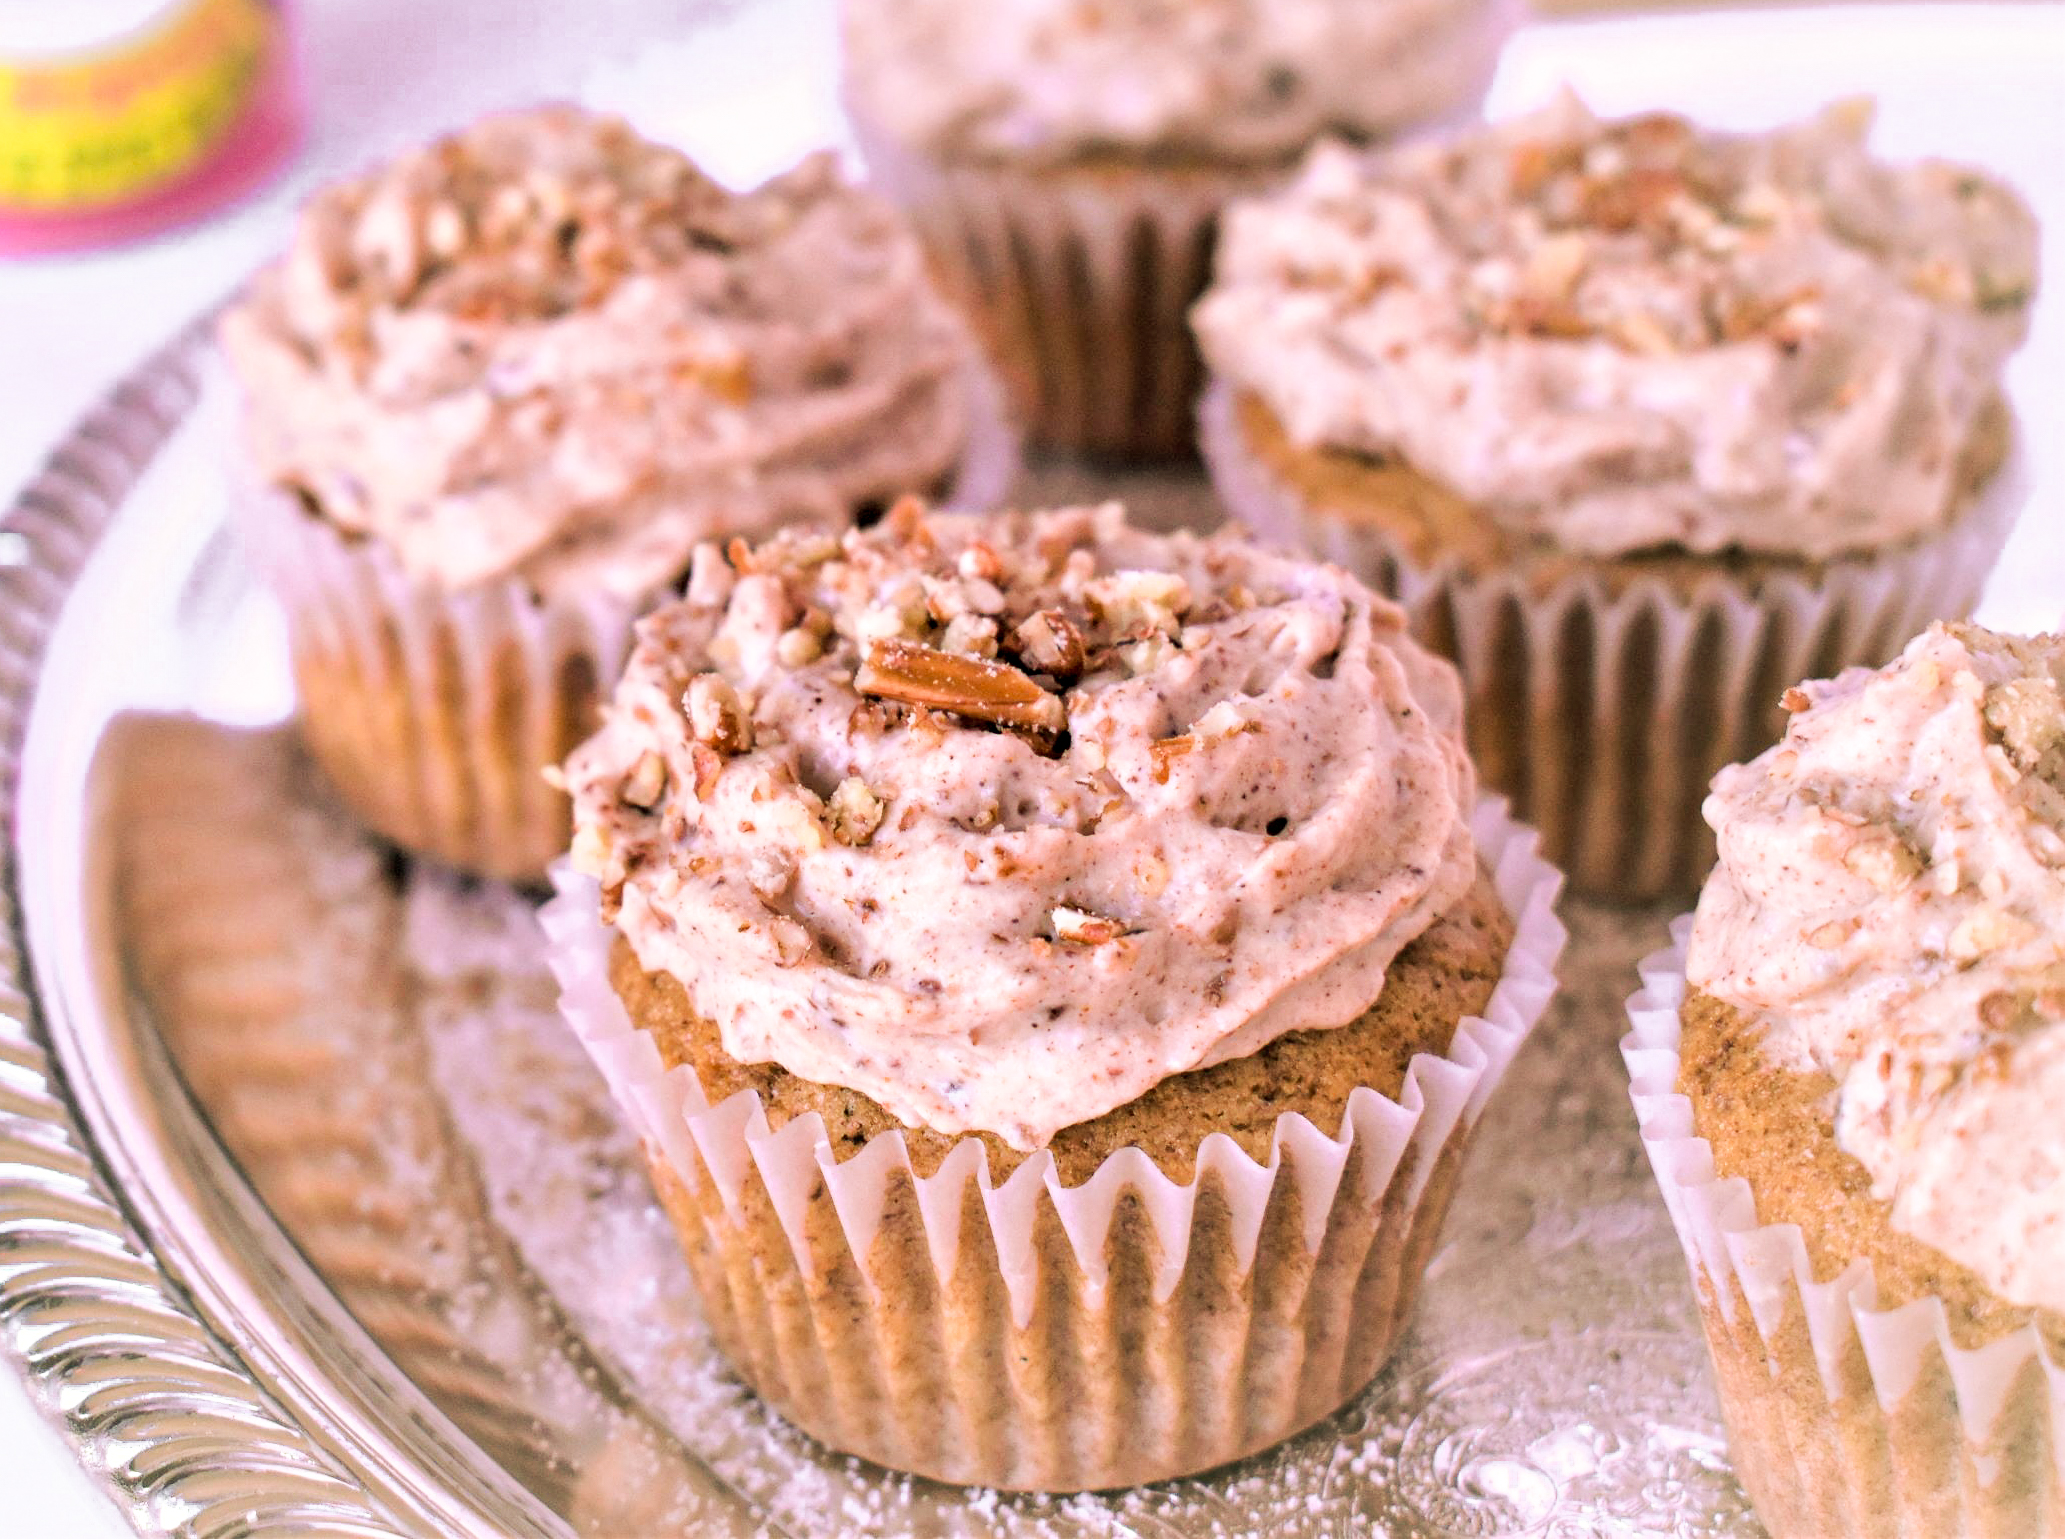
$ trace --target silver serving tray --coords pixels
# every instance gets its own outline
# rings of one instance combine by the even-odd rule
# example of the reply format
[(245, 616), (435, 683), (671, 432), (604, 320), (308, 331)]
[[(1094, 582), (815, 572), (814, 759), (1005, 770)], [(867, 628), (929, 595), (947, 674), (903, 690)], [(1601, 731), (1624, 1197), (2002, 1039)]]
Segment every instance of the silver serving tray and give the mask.
[[(296, 745), (278, 621), (223, 531), (226, 390), (205, 331), (197, 327), (139, 369), (77, 428), (6, 517), (0, 543), (0, 805), (13, 832), (0, 915), (0, 1330), (32, 1391), (145, 1532), (204, 1535), (1095, 1534), (1732, 1535), (1758, 1532), (1729, 1470), (1680, 1253), (1641, 1154), (1614, 1049), (1635, 958), (1660, 940), (1664, 914), (1575, 909), (1565, 997), (1516, 1065), (1488, 1115), (1414, 1327), (1388, 1371), (1343, 1414), (1269, 1455), (1209, 1476), (1098, 1498), (997, 1497), (906, 1479), (830, 1453), (776, 1421), (729, 1377), (702, 1334), (680, 1258), (606, 1094), (555, 1022), (525, 896), (401, 863), (336, 812)], [(1168, 476), (1124, 485), (1166, 523), (1210, 516), (1201, 486)], [(1030, 498), (1110, 490), (1077, 474), (1037, 476)]]

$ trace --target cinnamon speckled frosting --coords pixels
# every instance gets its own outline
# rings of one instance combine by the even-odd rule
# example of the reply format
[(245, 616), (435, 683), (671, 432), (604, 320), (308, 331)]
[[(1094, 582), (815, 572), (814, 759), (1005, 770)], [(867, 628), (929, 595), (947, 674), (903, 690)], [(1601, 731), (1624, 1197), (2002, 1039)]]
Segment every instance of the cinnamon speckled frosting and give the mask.
[(557, 106), (492, 118), (318, 195), (304, 212), (285, 258), (263, 274), (223, 322), (222, 338), (247, 395), (247, 438), (264, 479), (299, 492), (343, 531), (384, 541), (413, 576), (453, 590), (512, 575), (541, 590), (601, 591), (633, 599), (678, 578), (695, 543), (714, 534), (764, 530), (789, 517), (847, 520), (861, 503), (935, 485), (957, 462), (968, 427), (963, 372), (971, 355), (960, 328), (928, 288), (917, 249), (884, 205), (841, 182), (829, 157), (815, 158), (755, 190), (732, 194), (675, 151), (640, 139), (622, 122)]
[(1892, 165), (1867, 152), (1868, 111), (1854, 102), (1770, 134), (1724, 135), (1663, 114), (1606, 122), (1568, 96), (1533, 116), (1385, 155), (1322, 146), (1289, 189), (1233, 208), (1222, 238), (1216, 282), (1194, 314), (1201, 346), (1218, 375), (1262, 401), (1299, 445), (1398, 458), (1460, 493), (1512, 532), (1601, 557), (1658, 547), (1753, 550), (1814, 559), (1894, 544), (1945, 526), (1958, 512), (1958, 461), (2025, 331), (2037, 264), (2034, 220), (2017, 196), (1981, 173), (1935, 161)]
[(1373, 137), (1449, 111), (1487, 79), (1502, 27), (1487, 0), (1093, 0), (842, 0), (848, 90), (868, 120), (904, 145), (946, 158), (1044, 165), (1107, 152), (1198, 157), (1241, 162), (1286, 160), (1326, 131)]
[(984, 1129), (1025, 1150), (1134, 1098), (1165, 1077), (1255, 1050), (1290, 1029), (1345, 1025), (1374, 1000), (1395, 954), (1466, 893), (1477, 867), (1467, 820), (1475, 797), (1454, 673), (1407, 637), (1401, 612), (1346, 574), (1225, 539), (1151, 536), (1128, 527), (1118, 506), (1029, 514), (930, 517), (908, 502), (873, 530), (698, 550), (684, 600), (650, 617), (600, 731), (565, 767), (576, 808), (575, 861), (603, 882), (605, 908), (648, 971), (672, 973), (736, 1059), (863, 1091), (908, 1124), (948, 1133)]
[(1701, 897), (1687, 957), (1689, 982), (1761, 1023), (1763, 1051), (1779, 1067), (1826, 1072), (1838, 1081), (1837, 1140), (1865, 1166), (1896, 1227), (1968, 1266), (2011, 1302), (2065, 1310), (2065, 933), (2065, 638), (1999, 636), (1972, 626), (1935, 626), (1884, 671), (1857, 670), (1788, 694), (1792, 716), (1784, 741), (1753, 762), (1721, 772), (1705, 810), (1719, 837), (1720, 863)]

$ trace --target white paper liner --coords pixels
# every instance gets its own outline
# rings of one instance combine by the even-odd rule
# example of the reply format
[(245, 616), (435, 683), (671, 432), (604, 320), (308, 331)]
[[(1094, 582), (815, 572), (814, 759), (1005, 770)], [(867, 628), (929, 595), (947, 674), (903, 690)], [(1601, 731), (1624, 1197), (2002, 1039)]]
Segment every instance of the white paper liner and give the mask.
[[(1153, 1232), (1153, 1305), (1187, 1322), (1245, 1312), (1266, 1222), (1293, 1212), (1308, 1257), (1319, 1258), (1333, 1229), (1376, 1219), (1375, 1240), (1411, 1252), (1412, 1268), (1372, 1304), (1355, 1285), (1310, 1305), (1324, 1319), (1273, 1340), (1261, 1321), (1212, 1350), (1189, 1344), (1183, 1381), (1247, 1392), (1232, 1415), (1201, 1391), (1160, 1408), (1169, 1423), (1149, 1430), (1099, 1422), (1096, 1392), (1067, 1413), (1076, 1424), (1059, 1445), (1012, 1424), (983, 1446), (920, 1450), (895, 1433), (896, 1406), (844, 1405), (773, 1392), (753, 1363), (738, 1365), (791, 1418), (831, 1445), (938, 1478), (1013, 1488), (1081, 1489), (1141, 1483), (1219, 1464), (1269, 1445), (1334, 1410), (1380, 1367), (1426, 1260), (1469, 1129), (1551, 998), (1565, 932), (1552, 911), (1561, 876), (1537, 856), (1535, 836), (1488, 798), (1472, 818), (1481, 858), (1516, 926), (1503, 971), (1483, 1014), (1459, 1022), (1448, 1054), (1415, 1056), (1396, 1101), (1363, 1087), (1351, 1092), (1340, 1136), (1331, 1138), (1296, 1113), (1278, 1119), (1268, 1163), (1259, 1165), (1222, 1133), (1202, 1141), (1194, 1180), (1178, 1185), (1137, 1147), (1113, 1152), (1082, 1185), (1065, 1187), (1044, 1151), (993, 1186), (981, 1142), (964, 1139), (930, 1177), (914, 1175), (901, 1131), (882, 1134), (845, 1162), (836, 1160), (819, 1117), (809, 1113), (772, 1132), (757, 1094), (745, 1091), (711, 1107), (688, 1066), (666, 1071), (652, 1039), (633, 1025), (607, 977), (613, 933), (599, 921), (596, 884), (558, 863), (551, 874), (558, 894), (540, 911), (565, 1015), (603, 1073), (662, 1177), (692, 1191), (709, 1179), (720, 1201), (704, 1211), (744, 1231), (756, 1200), (773, 1206), (794, 1268), (807, 1285), (832, 1290), (831, 1268), (858, 1269), (864, 1282), (839, 1307), (893, 1309), (870, 1262), (898, 1195), (914, 1191), (933, 1276), (919, 1290), (938, 1299), (949, 1322), (976, 1312), (985, 1281), (964, 1265), (969, 1217), (987, 1223), (973, 1256), (993, 1257), (1009, 1326), (998, 1348), (1018, 1352), (1065, 1315), (1078, 1339), (1100, 1334), (1112, 1253), (1106, 1239), (1129, 1196)], [(980, 1416), (1009, 1424), (1052, 1418), (1028, 1385), (994, 1384), (1004, 1403)], [(1075, 1276), (1057, 1280), (1041, 1263), (1041, 1214), (1059, 1219)], [(1206, 1187), (1215, 1187), (1213, 1221), (1233, 1253), (1199, 1251), (1191, 1231)], [(1357, 1362), (1351, 1340), (1358, 1304), (1394, 1311)], [(837, 1241), (810, 1227), (813, 1198), (824, 1191), (836, 1213)], [(1136, 1366), (1119, 1351), (1105, 1371), (1122, 1376)], [(818, 1380), (837, 1380), (837, 1362), (813, 1369)], [(1360, 1190), (1339, 1186), (1352, 1164)]]
[(1881, 1310), (1869, 1260), (1858, 1259), (1831, 1278), (1816, 1278), (1797, 1226), (1760, 1223), (1748, 1181), (1718, 1176), (1711, 1146), (1694, 1132), (1691, 1102), (1678, 1091), (1685, 949), (1693, 920), (1688, 914), (1673, 923), (1671, 944), (1639, 965), (1643, 987), (1627, 1001), (1632, 1029), (1621, 1043), (1642, 1138), (1690, 1267), (1715, 1361), (1738, 1472), (1774, 1536), (1886, 1536), (2040, 1535), (2065, 1531), (2065, 1368), (2051, 1361), (2032, 1326), (1971, 1350), (1955, 1344), (1943, 1300), (1933, 1296)]
[(1139, 460), (1187, 457), (1193, 452), (1192, 411), (1204, 374), (1188, 325), (1188, 310), (1209, 279), (1218, 212), (1229, 199), (1283, 172), (1196, 169), (1043, 175), (1005, 168), (936, 166), (901, 150), (856, 119), (856, 130), (871, 179), (905, 212), (927, 248), (937, 279), (982, 336), (1030, 441), (1039, 448)]
[[(1038, 448), (1128, 460), (1189, 459), (1196, 453), (1194, 407), (1206, 376), (1189, 325), (1189, 310), (1210, 280), (1219, 213), (1231, 199), (1262, 190), (1295, 171), (1303, 151), (1253, 166), (1113, 160), (1087, 169), (946, 163), (905, 147), (877, 127), (848, 91), (846, 106), (870, 178), (914, 223), (942, 283), (985, 337), (1031, 442)], [(1524, 0), (1494, 0), (1451, 25), (1467, 42), (1455, 59), (1461, 72), (1449, 106), (1421, 121), (1399, 125), (1386, 141), (1397, 145), (1445, 133), (1478, 119), (1502, 43), (1524, 17)]]
[(1633, 902), (1692, 892), (1713, 863), (1713, 840), (1699, 812), (1713, 774), (1768, 747), (1781, 732), (1780, 695), (1800, 679), (1830, 676), (1850, 665), (1881, 665), (1930, 622), (1969, 615), (2027, 494), (2026, 475), (2013, 451), (1962, 516), (1943, 532), (1879, 554), (1829, 563), (1814, 580), (1788, 573), (1753, 584), (1719, 567), (1689, 590), (1647, 577), (1614, 589), (1581, 571), (1548, 587), (1511, 572), (1469, 573), (1449, 562), (1423, 568), (1383, 528), (1309, 509), (1246, 445), (1229, 385), (1215, 380), (1200, 405), (1198, 442), (1227, 511), (1265, 541), (1319, 556), (1357, 573), (1407, 608), (1416, 637), (1456, 661), (1467, 689), (1471, 749), (1487, 785), (1511, 797), (1516, 814), (1541, 831), (1545, 856), (1563, 868), (1579, 893)]
[[(348, 804), (369, 826), (405, 849), (475, 873), (534, 882), (567, 847), (571, 816), (566, 797), (540, 778), (593, 729), (596, 708), (625, 665), (635, 619), (663, 593), (632, 602), (603, 595), (538, 595), (519, 580), (498, 580), (452, 593), (415, 580), (382, 541), (349, 539), (288, 495), (237, 477), (232, 513), (249, 558), (282, 603), (309, 746)], [(968, 369), (971, 430), (946, 504), (991, 509), (1005, 498), (1019, 469), (1019, 445), (1004, 413), (1002, 393), (985, 368)]]

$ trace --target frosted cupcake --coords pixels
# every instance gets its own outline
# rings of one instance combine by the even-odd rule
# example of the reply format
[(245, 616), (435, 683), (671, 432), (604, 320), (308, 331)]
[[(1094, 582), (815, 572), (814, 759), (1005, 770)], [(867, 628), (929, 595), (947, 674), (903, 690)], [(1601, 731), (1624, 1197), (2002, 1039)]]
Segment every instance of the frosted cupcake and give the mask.
[(1720, 861), (1676, 950), (1648, 962), (1626, 1049), (1645, 1138), (1693, 1268), (1739, 1473), (1774, 1536), (2047, 1534), (2065, 1531), (2060, 1429), (2065, 1403), (2065, 861), (2065, 642), (1951, 626), (1928, 630), (1892, 666), (1788, 691), (1789, 727), (1779, 746), (1718, 776), (1706, 812), (1719, 834)]
[(1697, 808), (1711, 774), (1776, 738), (1778, 693), (1793, 679), (1883, 660), (1927, 621), (1966, 614), (2013, 518), (2000, 373), (2025, 332), (2035, 269), (2035, 227), (2018, 198), (1982, 174), (1934, 162), (1892, 166), (1869, 155), (1855, 105), (1765, 135), (1719, 135), (1667, 114), (1605, 122), (1568, 97), (1536, 115), (1382, 157), (1323, 148), (1288, 189), (1231, 213), (1215, 282), (1194, 320), (1215, 377), (1201, 424), (1206, 457), (1229, 508), (1259, 531), (1345, 563), (1405, 603), (1422, 638), (1459, 661), (1469, 696), (1473, 750), (1489, 784), (1509, 793), (1581, 889), (1633, 899), (1692, 888), (1712, 858)]
[(351, 805), (403, 847), (497, 876), (535, 876), (566, 845), (567, 803), (538, 777), (593, 727), (598, 692), (621, 668), (633, 615), (680, 577), (697, 542), (804, 518), (839, 525), (909, 489), (941, 487), (978, 449), (996, 457), (969, 342), (927, 285), (918, 249), (884, 205), (842, 184), (825, 158), (737, 195), (614, 119), (553, 107), (491, 119), (316, 196), (287, 251), (224, 317), (221, 338), (245, 394), (250, 490), (241, 518), (255, 559), (284, 601), (310, 745)]
[(1127, 458), (1190, 455), (1199, 371), (1184, 314), (1206, 280), (1217, 214), (1229, 197), (1287, 175), (1299, 153), (1324, 133), (1377, 140), (1475, 103), (1513, 8), (1506, 0), (1137, 0), (1022, 0), (971, 6), (959, 0), (844, 0), (846, 96), (874, 177), (915, 219), (943, 281), (981, 328), (1036, 444)]
[(683, 601), (649, 617), (599, 734), (569, 759), (578, 868), (544, 916), (569, 1015), (639, 1127), (720, 1345), (765, 1399), (832, 1447), (937, 1478), (1011, 1488), (1078, 1489), (1156, 1480), (1243, 1456), (1327, 1415), (1368, 1381), (1390, 1349), (1428, 1259), (1478, 1111), (1552, 991), (1554, 877), (1496, 804), (1477, 806), (1452, 671), (1407, 637), (1400, 613), (1344, 573), (1230, 543), (1134, 532), (1116, 509), (929, 519), (907, 504), (874, 530), (700, 553)]

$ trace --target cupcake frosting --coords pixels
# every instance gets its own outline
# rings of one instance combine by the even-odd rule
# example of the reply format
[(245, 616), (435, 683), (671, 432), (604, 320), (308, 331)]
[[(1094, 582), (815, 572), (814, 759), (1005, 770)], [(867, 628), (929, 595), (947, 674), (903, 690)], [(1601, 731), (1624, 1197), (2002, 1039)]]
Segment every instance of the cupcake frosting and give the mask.
[(1513, 533), (1602, 557), (1661, 547), (1708, 553), (1735, 548), (1815, 559), (1919, 537), (1955, 516), (1961, 459), (2025, 329), (2037, 262), (2034, 221), (2016, 195), (1980, 173), (1938, 162), (1890, 165), (1866, 151), (1869, 109), (1853, 102), (1765, 135), (1723, 135), (1662, 114), (1606, 122), (1568, 96), (1539, 113), (1438, 144), (1376, 155), (1323, 145), (1288, 190), (1233, 208), (1222, 239), (1216, 283), (1194, 315), (1203, 351), (1222, 378), (1262, 399), (1298, 444), (1401, 459), (1464, 496)]
[(637, 596), (678, 578), (695, 543), (715, 533), (765, 530), (788, 516), (847, 518), (858, 503), (937, 483), (955, 464), (966, 434), (963, 333), (927, 287), (918, 250), (883, 205), (841, 182), (830, 158), (817, 157), (752, 192), (727, 192), (676, 151), (640, 139), (624, 123), (563, 107), (496, 117), (317, 196), (304, 212), (288, 252), (224, 319), (223, 340), (246, 390), (248, 438), (263, 476), (303, 494), (342, 530), (384, 541), (414, 576), (453, 589), (513, 575), (537, 587)]
[(569, 760), (578, 863), (602, 879), (607, 910), (648, 971), (672, 973), (736, 1058), (864, 1092), (908, 1124), (950, 1133), (984, 1129), (1023, 1150), (1133, 1099), (1165, 1077), (1254, 1051), (1288, 1030), (1346, 1025), (1374, 1000), (1393, 956), (1467, 891), (1477, 866), (1467, 820), (1474, 797), (1454, 673), (1407, 637), (1401, 612), (1344, 573), (1227, 541), (1133, 531), (1117, 506), (1026, 515), (930, 517), (907, 502), (876, 529), (699, 549), (684, 599), (649, 618), (599, 734)]
[(1701, 897), (1687, 957), (1690, 982), (1762, 1023), (1761, 1047), (1778, 1066), (1829, 1073), (1839, 1084), (1835, 1121), (1839, 1143), (1864, 1164), (1896, 1227), (1961, 1262), (2012, 1302), (2065, 1310), (2065, 943), (2065, 639), (2001, 637), (1971, 626), (1937, 626), (1914, 641), (1896, 663), (1787, 692), (1792, 716), (1783, 742), (1753, 762), (1722, 771), (1704, 810), (1719, 836), (1720, 863)]
[(1326, 131), (1375, 136), (1444, 112), (1473, 92), (1488, 74), (1499, 34), (1492, 8), (1481, 0), (990, 0), (844, 0), (848, 87), (863, 116), (903, 144), (944, 157), (1046, 165), (1102, 153), (1190, 156), (1240, 162), (1286, 160)]

